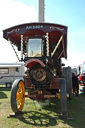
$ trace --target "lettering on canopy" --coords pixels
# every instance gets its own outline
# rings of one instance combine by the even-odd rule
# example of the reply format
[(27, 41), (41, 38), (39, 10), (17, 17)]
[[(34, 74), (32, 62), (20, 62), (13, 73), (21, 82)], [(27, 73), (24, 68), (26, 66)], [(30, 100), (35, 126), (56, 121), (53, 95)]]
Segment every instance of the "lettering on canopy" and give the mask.
[(42, 29), (43, 27), (43, 25), (35, 25), (31, 26), (26, 26), (26, 29)]
[(46, 33), (46, 31), (51, 32), (49, 31), (54, 31), (58, 30), (64, 32), (65, 29), (60, 27), (54, 26), (49, 26), (43, 25), (37, 24), (39, 25), (28, 25), (24, 27), (25, 26), (18, 28), (20, 27), (16, 28), (15, 28), (7, 32), (7, 34), (16, 33), (22, 34), (20, 33), (24, 32), (23, 33), (27, 30), (30, 30), (33, 29), (31, 30), (36, 29), (43, 29)]

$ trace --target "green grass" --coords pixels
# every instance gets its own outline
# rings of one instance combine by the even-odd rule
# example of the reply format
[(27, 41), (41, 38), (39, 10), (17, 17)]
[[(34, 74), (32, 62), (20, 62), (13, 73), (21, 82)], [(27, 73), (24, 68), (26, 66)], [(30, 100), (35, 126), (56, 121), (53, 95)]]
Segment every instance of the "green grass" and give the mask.
[(34, 103), (31, 99), (27, 98), (25, 98), (25, 102), (23, 110), (23, 116), (19, 118), (7, 118), (10, 113), (12, 113), (11, 107), (10, 104), (10, 88), (7, 88), (3, 86), (1, 86), (0, 89), (0, 128), (33, 128), (47, 128), (45, 127), (54, 128), (85, 128), (85, 95), (81, 94), (78, 96), (73, 96), (72, 100), (68, 100), (67, 102), (68, 108), (68, 118), (71, 118), (71, 121), (70, 119), (66, 120), (60, 119), (58, 118), (58, 114), (60, 114), (60, 100), (56, 99), (52, 99), (50, 105), (46, 106), (42, 108)]

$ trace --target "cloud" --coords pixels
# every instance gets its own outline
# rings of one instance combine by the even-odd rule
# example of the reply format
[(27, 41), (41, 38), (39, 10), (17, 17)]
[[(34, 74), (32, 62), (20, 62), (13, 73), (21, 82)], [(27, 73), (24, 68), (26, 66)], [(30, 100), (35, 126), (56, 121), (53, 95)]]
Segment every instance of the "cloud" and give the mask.
[(0, 17), (1, 22), (1, 26), (0, 29), (1, 27), (3, 28), (10, 27), (14, 25), (25, 23), (30, 22), (37, 21), (37, 14), (36, 10), (34, 6), (29, 6), (25, 4), (24, 4), (21, 2), (13, 1), (13, 2), (10, 0), (2, 0), (4, 1), (0, 3), (0, 13), (1, 19)]
[(85, 37), (84, 39), (85, 35), (85, 28), (82, 28), (84, 29), (73, 31), (74, 32), (69, 32), (68, 35), (68, 49), (67, 47), (68, 53), (68, 58), (66, 62), (66, 65), (73, 66), (77, 66), (82, 63), (83, 63), (84, 60), (85, 62)]
[(9, 0), (2, 0), (0, 3), (0, 62), (13, 62), (17, 61), (16, 55), (15, 55), (13, 50), (12, 49), (11, 45), (7, 41), (3, 39), (3, 34), (2, 30), (16, 25), (26, 23), (33, 22), (37, 22), (38, 18), (36, 10), (34, 6), (29, 6), (20, 2)]

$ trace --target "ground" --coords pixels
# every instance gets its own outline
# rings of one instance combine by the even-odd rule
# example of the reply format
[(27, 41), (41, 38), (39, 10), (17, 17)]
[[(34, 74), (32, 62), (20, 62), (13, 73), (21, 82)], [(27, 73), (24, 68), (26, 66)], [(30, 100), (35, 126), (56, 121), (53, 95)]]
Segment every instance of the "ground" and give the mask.
[(10, 103), (10, 99), (11, 89), (4, 86), (0, 86), (0, 128), (19, 128), (17, 127), (24, 128), (47, 128), (45, 127), (54, 128), (85, 128), (85, 95), (83, 94), (79, 94), (79, 96), (77, 96), (73, 95), (72, 100), (67, 99), (68, 113), (68, 119), (59, 119), (58, 116), (59, 115), (61, 110), (60, 107), (60, 100), (56, 99), (51, 100), (50, 104), (48, 106), (44, 106), (43, 108), (39, 106), (33, 101), (27, 98), (26, 100), (25, 98), (25, 103), (23, 109), (23, 116), (21, 116), (17, 118), (8, 118), (10, 113), (13, 113), (11, 109)]

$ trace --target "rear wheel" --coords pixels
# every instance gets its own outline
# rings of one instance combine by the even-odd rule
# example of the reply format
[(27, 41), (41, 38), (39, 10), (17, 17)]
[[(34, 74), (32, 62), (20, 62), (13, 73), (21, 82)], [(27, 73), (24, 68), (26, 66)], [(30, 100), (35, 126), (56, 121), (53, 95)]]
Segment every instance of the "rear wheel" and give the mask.
[(65, 77), (66, 81), (66, 86), (67, 94), (69, 95), (69, 99), (72, 99), (72, 78), (71, 67), (64, 67), (63, 70), (63, 76)]
[(18, 79), (16, 79), (13, 84), (12, 86), (11, 95), (11, 107), (14, 113), (15, 112), (20, 112), (23, 108), (25, 97), (25, 91), (24, 82), (22, 80)]
[(60, 92), (61, 106), (61, 111), (63, 115), (66, 115), (67, 113), (67, 98), (66, 87), (66, 83), (65, 79), (61, 79), (60, 84)]

